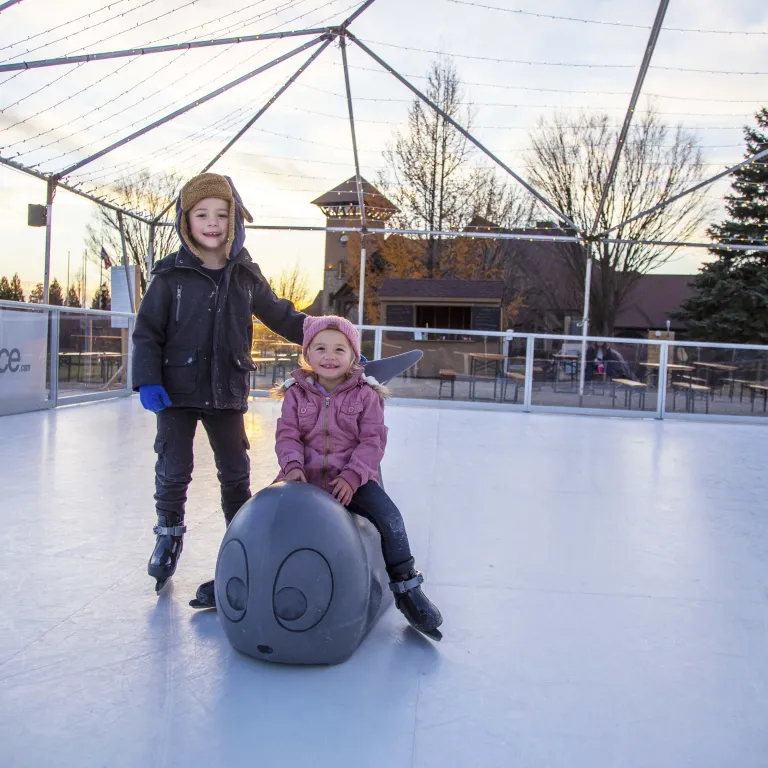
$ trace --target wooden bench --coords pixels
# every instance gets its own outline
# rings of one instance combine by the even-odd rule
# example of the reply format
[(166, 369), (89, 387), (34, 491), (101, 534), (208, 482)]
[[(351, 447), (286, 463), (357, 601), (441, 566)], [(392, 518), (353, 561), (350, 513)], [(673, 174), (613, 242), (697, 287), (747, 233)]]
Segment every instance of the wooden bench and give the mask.
[(685, 391), (686, 397), (686, 410), (690, 412), (695, 412), (695, 398), (697, 393), (705, 400), (706, 406), (706, 413), (709, 413), (709, 403), (711, 388), (707, 386), (686, 382), (676, 381), (672, 383), (673, 393), (673, 412), (676, 407), (676, 395), (679, 390)]
[(444, 384), (450, 384), (450, 399), (454, 399), (454, 393), (455, 381), (458, 373), (452, 369), (439, 369), (439, 378), (440, 382), (438, 399), (442, 399), (442, 389)]
[(638, 403), (640, 410), (645, 410), (645, 398), (648, 384), (630, 379), (620, 378), (616, 378), (611, 381), (613, 386), (612, 393), (612, 408), (615, 407), (616, 395), (617, 389), (620, 387), (624, 389), (625, 397), (625, 406), (628, 410), (632, 410), (632, 396), (636, 391), (638, 394)]
[(512, 402), (517, 404), (520, 386), (524, 387), (526, 378), (525, 374), (517, 371), (506, 371), (505, 378), (502, 387), (502, 395), (501, 402), (507, 402), (506, 395), (510, 382), (514, 383), (514, 396)]
[(750, 383), (748, 386), (750, 390), (751, 410), (754, 411), (754, 407), (755, 397), (757, 393), (762, 393), (764, 400), (764, 404), (763, 411), (765, 412), (768, 405), (768, 386), (761, 384)]

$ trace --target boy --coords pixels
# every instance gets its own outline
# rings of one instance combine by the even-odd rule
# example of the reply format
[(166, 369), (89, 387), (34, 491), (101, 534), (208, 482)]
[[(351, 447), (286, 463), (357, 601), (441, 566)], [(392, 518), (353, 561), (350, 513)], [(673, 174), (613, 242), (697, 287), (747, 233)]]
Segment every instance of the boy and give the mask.
[(250, 495), (250, 466), (244, 420), (250, 388), (252, 330), (252, 314), (288, 341), (302, 345), (304, 314), (296, 311), (292, 303), (277, 298), (245, 248), (244, 218), (253, 221), (229, 177), (207, 172), (191, 179), (181, 190), (176, 203), (176, 227), (182, 246), (177, 252), (159, 261), (152, 270), (152, 279), (138, 311), (133, 338), (133, 389), (139, 392), (142, 406), (157, 414), (155, 499), (157, 515), (156, 544), (148, 564), (148, 574), (155, 578), (158, 593), (174, 573), (183, 544), (186, 493), (193, 471), (193, 440), (198, 420), (203, 424), (214, 453), (221, 489), (222, 508), (227, 526)]

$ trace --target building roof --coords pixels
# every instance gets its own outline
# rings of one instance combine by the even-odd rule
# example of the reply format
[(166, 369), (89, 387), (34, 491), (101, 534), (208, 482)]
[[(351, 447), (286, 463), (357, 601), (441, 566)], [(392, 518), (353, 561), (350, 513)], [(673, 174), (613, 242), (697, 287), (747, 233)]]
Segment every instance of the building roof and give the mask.
[[(617, 315), (615, 324), (617, 328), (665, 329), (669, 311), (680, 309), (681, 303), (693, 293), (692, 282), (695, 276), (691, 275), (648, 274), (640, 277), (630, 289)], [(671, 321), (671, 330), (681, 330), (685, 327), (678, 321)]]
[(501, 300), (504, 288), (504, 281), (496, 280), (408, 279), (388, 278), (383, 280), (379, 294), (379, 298), (438, 299), (470, 299)]
[[(311, 203), (323, 208), (333, 208), (348, 205), (358, 205), (358, 197), (356, 180), (354, 176), (333, 189), (325, 193)], [(362, 182), (365, 207), (370, 207), (375, 210), (393, 213), (398, 210), (381, 192), (363, 178)]]

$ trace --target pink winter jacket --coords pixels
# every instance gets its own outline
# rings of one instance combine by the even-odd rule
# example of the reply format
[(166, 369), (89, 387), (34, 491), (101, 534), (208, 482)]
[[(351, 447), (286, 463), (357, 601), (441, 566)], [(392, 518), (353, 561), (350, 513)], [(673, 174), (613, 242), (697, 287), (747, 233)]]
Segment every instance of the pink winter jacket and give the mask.
[(276, 480), (282, 479), (288, 472), (297, 467), (303, 469), (308, 482), (329, 491), (329, 483), (339, 476), (348, 482), (354, 492), (362, 485), (371, 480), (379, 483), (379, 464), (384, 454), (388, 430), (384, 423), (383, 398), (375, 388), (376, 380), (366, 380), (362, 368), (327, 396), (318, 389), (311, 374), (300, 369), (293, 372), (282, 388), (283, 404), (276, 431), (276, 451), (281, 471)]

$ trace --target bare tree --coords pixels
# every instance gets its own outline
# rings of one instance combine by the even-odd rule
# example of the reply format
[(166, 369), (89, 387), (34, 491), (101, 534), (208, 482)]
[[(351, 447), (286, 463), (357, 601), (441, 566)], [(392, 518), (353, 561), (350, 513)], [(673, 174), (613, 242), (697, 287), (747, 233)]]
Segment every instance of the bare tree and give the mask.
[[(377, 184), (400, 211), (391, 220), (398, 227), (435, 230), (458, 229), (469, 221), (473, 213), (473, 204), (487, 175), (469, 165), (475, 148), (450, 123), (417, 98), (409, 108), (407, 133), (398, 133), (384, 154), (388, 169), (388, 174), (379, 174)], [(473, 119), (472, 104), (462, 104), (463, 89), (454, 65), (448, 58), (433, 62), (427, 76), (426, 95), (446, 113), (470, 131)], [(441, 277), (443, 238), (431, 235), (426, 238), (424, 254), (427, 277)]]
[[(125, 208), (144, 211), (150, 219), (158, 216), (173, 200), (181, 184), (181, 176), (167, 173), (153, 175), (145, 171), (139, 174), (123, 180), (115, 184), (114, 191), (120, 204)], [(100, 254), (103, 246), (113, 263), (122, 264), (122, 247), (118, 217), (116, 211), (100, 206), (94, 214), (94, 221), (87, 225), (86, 244), (89, 260), (97, 264), (101, 262)], [(129, 263), (138, 266), (142, 295), (147, 288), (146, 262), (149, 242), (149, 226), (132, 217), (124, 216), (123, 220)], [(154, 242), (154, 257), (156, 261), (175, 251), (178, 246), (178, 240), (174, 227), (155, 227)]]
[[(617, 131), (608, 115), (581, 115), (572, 117), (560, 115), (541, 119), (532, 134), (529, 178), (532, 185), (589, 234), (596, 216), (617, 140)], [(615, 181), (598, 222), (598, 231), (602, 231), (694, 185), (705, 177), (698, 137), (680, 126), (673, 128), (663, 124), (654, 108), (650, 107), (634, 124), (626, 141)], [(602, 243), (595, 253), (595, 272), (591, 292), (592, 328), (597, 333), (612, 335), (617, 313), (634, 282), (643, 274), (661, 266), (674, 256), (676, 247), (662, 248), (641, 243), (614, 244)], [(713, 212), (700, 191), (687, 196), (618, 230), (619, 239), (684, 241), (700, 228)], [(583, 294), (586, 253), (582, 247), (564, 247), (562, 251), (572, 276)]]
[(301, 270), (297, 261), (292, 267), (285, 267), (276, 279), (270, 279), (269, 284), (278, 297), (287, 299), (293, 303), (297, 308), (304, 308), (309, 302), (309, 288), (308, 279), (306, 273)]

